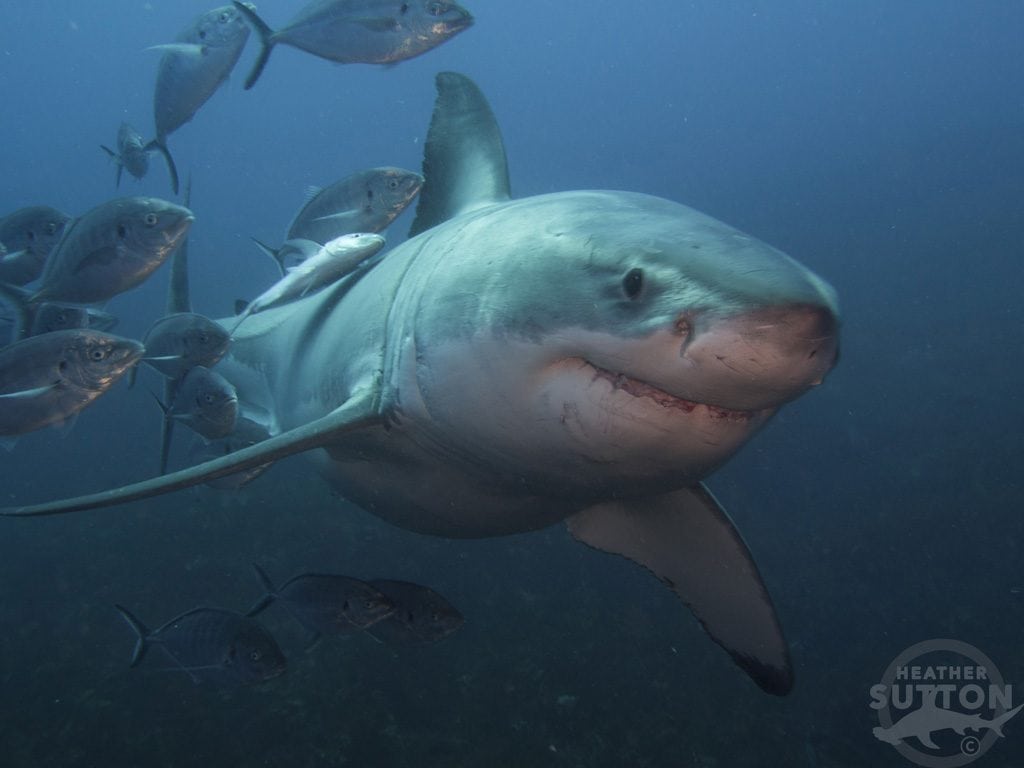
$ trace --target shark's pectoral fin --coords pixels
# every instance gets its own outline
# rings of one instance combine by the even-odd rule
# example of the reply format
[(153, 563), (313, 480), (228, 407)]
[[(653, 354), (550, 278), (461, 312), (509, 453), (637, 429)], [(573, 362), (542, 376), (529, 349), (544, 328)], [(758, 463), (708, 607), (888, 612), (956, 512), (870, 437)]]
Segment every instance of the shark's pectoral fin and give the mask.
[(379, 380), (373, 386), (357, 391), (342, 405), (330, 413), (316, 420), (227, 455), (171, 474), (93, 494), (28, 506), (0, 508), (0, 516), (34, 516), (51, 515), (109, 506), (164, 494), (261, 466), (288, 456), (323, 446), (348, 433), (380, 424), (385, 419), (379, 410), (380, 392)]
[(661, 496), (639, 500), (606, 502), (584, 510), (567, 520), (569, 529), (575, 538), (600, 550), (622, 555), (648, 568), (682, 598), (714, 640), (724, 648), (764, 691), (777, 695), (789, 694), (794, 682), (788, 648), (771, 601), (748, 548), (727, 514), (703, 484)]

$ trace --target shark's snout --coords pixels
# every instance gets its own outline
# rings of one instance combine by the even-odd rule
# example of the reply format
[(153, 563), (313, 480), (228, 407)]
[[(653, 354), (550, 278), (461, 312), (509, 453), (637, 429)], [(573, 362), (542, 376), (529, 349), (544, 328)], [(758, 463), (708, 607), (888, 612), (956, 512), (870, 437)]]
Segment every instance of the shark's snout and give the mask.
[(735, 410), (757, 410), (777, 407), (821, 383), (838, 359), (838, 318), (829, 308), (814, 305), (796, 304), (762, 308), (728, 316), (702, 315), (681, 318), (677, 326), (683, 329), (680, 356), (693, 370), (691, 385), (696, 388), (695, 399)]

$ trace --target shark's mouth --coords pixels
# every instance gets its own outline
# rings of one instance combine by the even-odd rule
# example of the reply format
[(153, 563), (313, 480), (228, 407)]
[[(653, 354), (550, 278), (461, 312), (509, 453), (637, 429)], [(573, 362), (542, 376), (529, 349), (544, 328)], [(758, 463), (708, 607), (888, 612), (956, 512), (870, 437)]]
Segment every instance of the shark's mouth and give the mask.
[(664, 408), (680, 410), (686, 413), (692, 413), (699, 410), (705, 413), (710, 419), (746, 422), (753, 418), (758, 412), (728, 409), (718, 406), (686, 399), (668, 392), (646, 382), (602, 368), (582, 358), (580, 362), (593, 371), (593, 380), (604, 379), (611, 383), (615, 390), (622, 391), (636, 398), (647, 398)]

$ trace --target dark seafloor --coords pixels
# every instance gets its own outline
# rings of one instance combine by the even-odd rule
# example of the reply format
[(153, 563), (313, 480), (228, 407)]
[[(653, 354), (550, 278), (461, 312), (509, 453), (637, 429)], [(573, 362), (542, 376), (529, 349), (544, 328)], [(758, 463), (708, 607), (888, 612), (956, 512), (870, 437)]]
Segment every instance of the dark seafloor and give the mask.
[[(237, 495), (189, 491), (129, 506), (52, 519), (3, 520), (0, 530), (0, 766), (44, 766), (902, 766), (910, 763), (873, 737), (868, 691), (895, 655), (920, 639), (953, 637), (983, 648), (1009, 682), (1024, 681), (1024, 593), (1022, 501), (1024, 440), (1024, 89), (1024, 5), (1018, 2), (669, 2), (617, 3), (466, 0), (477, 24), (435, 51), (392, 68), (337, 66), (282, 47), (252, 92), (240, 88), (254, 53), (252, 41), (232, 79), (170, 142), (182, 173), (193, 172), (196, 221), (190, 239), (194, 304), (211, 316), (229, 315), (235, 298), (255, 296), (275, 278), (273, 264), (251, 246), (249, 235), (277, 243), (308, 184), (324, 185), (360, 168), (388, 164), (418, 169), (438, 70), (464, 71), (482, 85), (503, 128), (516, 196), (579, 188), (637, 189), (692, 205), (789, 252), (837, 286), (844, 317), (841, 361), (824, 386), (791, 405), (710, 483), (754, 550), (793, 646), (798, 686), (785, 700), (763, 695), (705, 635), (682, 604), (640, 569), (574, 543), (562, 528), (485, 542), (433, 539), (397, 530), (339, 501), (294, 457)], [(0, 1), (0, 213), (43, 202), (76, 214), (114, 195), (114, 168), (96, 145), (112, 141), (121, 119), (152, 135), (153, 45), (169, 41), (206, 3), (129, 0), (18, 2)], [(291, 659), (288, 674), (260, 686), (219, 692), (159, 664), (128, 669), (133, 637), (111, 606), (120, 602), (154, 625), (201, 603), (243, 609), (260, 595), (253, 560), (281, 579), (307, 569), (420, 581), (447, 595), (467, 617), (464, 629), (437, 645), (398, 652), (363, 636), (335, 639), (303, 655), (301, 634), (278, 606), (263, 616)], [(158, 416), (145, 388), (120, 386), (84, 412), (68, 437), (49, 430), (27, 436), (0, 460), (2, 501), (51, 498), (113, 486), (156, 471)], [(164, 301), (166, 269), (110, 304), (124, 335), (140, 337)], [(1024, 764), (1023, 719), (977, 765), (1002, 768)], [(171, 195), (156, 156), (145, 181), (122, 180), (121, 194)], [(300, 4), (265, 2), (260, 14), (279, 24)], [(409, 227), (408, 213), (388, 233), (393, 247)]]

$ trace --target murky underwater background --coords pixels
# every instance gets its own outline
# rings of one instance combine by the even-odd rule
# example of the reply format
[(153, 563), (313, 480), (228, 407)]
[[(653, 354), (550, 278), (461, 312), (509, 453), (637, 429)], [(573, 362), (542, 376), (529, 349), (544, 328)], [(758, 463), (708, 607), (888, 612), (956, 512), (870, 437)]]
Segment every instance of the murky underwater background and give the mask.
[[(1024, 6), (1016, 2), (679, 2), (609, 3), (467, 0), (477, 25), (431, 53), (392, 68), (336, 66), (289, 49), (277, 50), (257, 87), (245, 93), (240, 84), (254, 54), (252, 42), (230, 83), (169, 141), (183, 175), (192, 171), (197, 221), (190, 238), (194, 306), (216, 317), (267, 286), (275, 272), (248, 237), (278, 242), (306, 187), (384, 163), (418, 170), (438, 70), (464, 71), (482, 85), (503, 128), (516, 196), (574, 188), (635, 189), (689, 204), (783, 249), (829, 279), (839, 292), (844, 316), (841, 362), (824, 386), (787, 407), (741, 454), (709, 481), (756, 555), (793, 647), (798, 686), (785, 700), (763, 695), (707, 637), (684, 607), (641, 568), (575, 544), (562, 528), (488, 541), (447, 541), (395, 530), (333, 496), (299, 456), (282, 462), (237, 496), (202, 488), (120, 508), (0, 524), (0, 766), (844, 766), (909, 764), (872, 735), (868, 691), (898, 652), (921, 639), (955, 637), (985, 650), (1009, 682), (1024, 682), (1022, 540), (1024, 287), (1024, 102), (1020, 82)], [(0, 213), (41, 202), (75, 214), (114, 196), (113, 168), (100, 150), (126, 118), (149, 137), (156, 54), (142, 49), (169, 40), (208, 4), (197, 2), (16, 2), (0, 1)], [(289, 656), (289, 673), (261, 686), (218, 692), (154, 661), (129, 670), (133, 635), (111, 606), (124, 603), (152, 626), (201, 603), (244, 610), (261, 594), (252, 561), (280, 580), (304, 570), (409, 579), (437, 588), (467, 616), (463, 630), (433, 646), (395, 651), (366, 636), (329, 640), (303, 654), (303, 635), (278, 605), (262, 617)], [(83, 414), (68, 437), (51, 430), (27, 436), (0, 458), (0, 493), (5, 504), (83, 493), (151, 475), (157, 466), (159, 418), (146, 387), (120, 385)], [(142, 287), (111, 302), (123, 335), (140, 337), (162, 308), (167, 275), (163, 269)], [(977, 765), (1004, 768), (1024, 761), (1023, 719)], [(121, 194), (171, 195), (156, 157), (145, 181), (123, 180)], [(261, 2), (263, 18), (280, 25), (300, 4)], [(400, 243), (411, 219), (406, 215), (389, 230), (389, 245)]]

